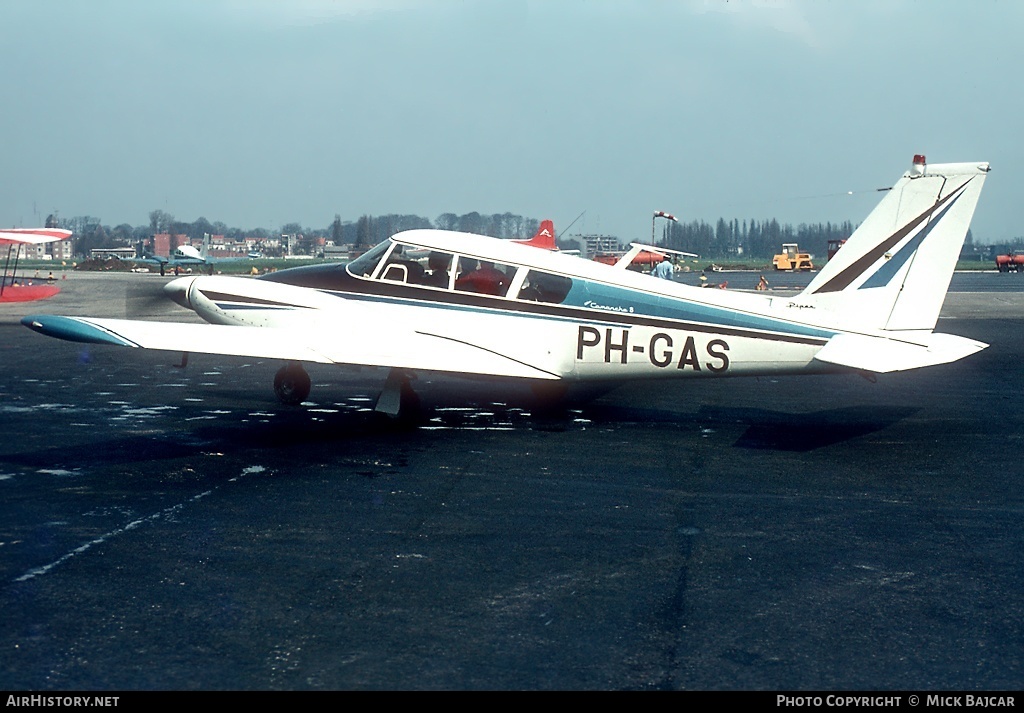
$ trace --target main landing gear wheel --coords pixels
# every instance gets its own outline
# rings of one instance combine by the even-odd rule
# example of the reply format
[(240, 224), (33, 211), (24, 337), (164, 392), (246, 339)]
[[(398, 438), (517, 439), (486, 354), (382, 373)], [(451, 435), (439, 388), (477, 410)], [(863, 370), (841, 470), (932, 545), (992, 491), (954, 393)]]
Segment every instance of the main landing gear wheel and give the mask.
[(281, 403), (289, 405), (298, 405), (308, 397), (311, 387), (310, 377), (301, 365), (295, 361), (284, 366), (276, 373), (274, 381), (274, 392)]

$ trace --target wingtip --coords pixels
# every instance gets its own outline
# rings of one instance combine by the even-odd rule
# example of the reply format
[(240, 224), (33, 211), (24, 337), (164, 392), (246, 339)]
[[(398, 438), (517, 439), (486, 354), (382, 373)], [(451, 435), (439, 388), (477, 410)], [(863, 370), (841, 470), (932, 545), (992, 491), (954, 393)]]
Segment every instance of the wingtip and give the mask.
[(32, 315), (21, 318), (21, 324), (43, 335), (68, 341), (125, 346), (135, 346), (130, 342), (110, 332), (79, 318), (50, 315)]

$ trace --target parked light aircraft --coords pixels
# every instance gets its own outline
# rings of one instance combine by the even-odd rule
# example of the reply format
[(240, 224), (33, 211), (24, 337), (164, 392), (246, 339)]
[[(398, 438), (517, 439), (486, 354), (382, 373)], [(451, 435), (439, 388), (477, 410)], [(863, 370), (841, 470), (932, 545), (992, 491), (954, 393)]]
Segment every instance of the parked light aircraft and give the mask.
[[(0, 230), (0, 246), (7, 245), (8, 249), (2, 277), (0, 275), (0, 303), (37, 301), (51, 297), (60, 291), (59, 287), (47, 281), (36, 279), (16, 278), (17, 266), (23, 245), (38, 245), (66, 239), (72, 235), (72, 231), (54, 228), (11, 228)], [(14, 259), (13, 270), (11, 265), (12, 252)]]
[(202, 252), (191, 245), (182, 245), (177, 247), (169, 257), (158, 255), (145, 255), (134, 260), (137, 262), (142, 262), (160, 265), (164, 266), (177, 264), (180, 265), (200, 265), (207, 263), (207, 244), (205, 240)]
[(990, 166), (986, 163), (931, 164), (918, 155), (911, 168), (899, 179), (831, 261), (795, 296), (702, 289), (563, 254), (484, 236), (434, 230), (401, 231), (346, 265), (325, 264), (288, 269), (256, 278), (213, 276), (184, 277), (169, 282), (163, 290), (211, 324), (193, 324), (36, 315), (21, 321), (42, 334), (75, 341), (153, 349), (281, 359), (286, 362), (274, 380), (280, 400), (294, 404), (307, 398), (311, 384), (301, 362), (372, 365), (391, 368), (375, 409), (396, 416), (416, 371), (517, 379), (561, 393), (590, 384), (612, 385), (643, 379), (855, 372), (871, 375), (956, 361), (988, 346), (978, 341), (933, 331), (969, 224)]
[(205, 266), (212, 272), (213, 265), (218, 263), (233, 262), (245, 259), (253, 259), (260, 256), (250, 253), (246, 258), (236, 257), (217, 257), (209, 255), (210, 239), (210, 234), (204, 234), (204, 238), (200, 249), (188, 244), (179, 245), (168, 257), (153, 255), (146, 255), (140, 258), (136, 258), (133, 262), (138, 262), (158, 265), (162, 276), (167, 269), (173, 269), (177, 267), (182, 267), (190, 269), (194, 266)]

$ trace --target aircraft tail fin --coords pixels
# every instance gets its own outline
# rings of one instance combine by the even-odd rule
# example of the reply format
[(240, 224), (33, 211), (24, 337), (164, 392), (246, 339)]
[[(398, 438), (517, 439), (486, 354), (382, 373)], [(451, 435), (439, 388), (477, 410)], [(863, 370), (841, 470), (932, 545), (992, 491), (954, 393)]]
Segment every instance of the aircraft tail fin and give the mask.
[(555, 233), (553, 221), (547, 219), (542, 221), (538, 230), (534, 236), (527, 240), (514, 240), (513, 242), (548, 250), (557, 250)]
[(914, 167), (904, 174), (794, 302), (833, 314), (828, 321), (842, 328), (908, 332), (933, 330), (939, 314), (984, 182), (990, 167), (988, 163), (927, 164), (924, 156), (914, 156)]

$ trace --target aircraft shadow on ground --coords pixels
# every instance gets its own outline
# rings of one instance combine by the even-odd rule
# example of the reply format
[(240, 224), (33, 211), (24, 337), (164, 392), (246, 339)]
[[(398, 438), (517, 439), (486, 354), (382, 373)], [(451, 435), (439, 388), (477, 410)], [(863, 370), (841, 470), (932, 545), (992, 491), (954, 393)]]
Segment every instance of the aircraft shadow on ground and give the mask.
[(250, 414), (240, 412), (222, 417), (220, 423), (183, 429), (175, 427), (150, 434), (130, 434), (98, 439), (79, 445), (64, 445), (0, 455), (0, 462), (27, 467), (77, 469), (101, 465), (105, 466), (167, 461), (204, 455), (213, 452), (229, 454), (258, 449), (290, 448), (297, 453), (303, 450), (299, 446), (321, 443), (337, 443), (392, 433), (405, 426), (388, 422), (371, 414), (333, 414), (328, 418), (311, 418), (310, 413), (297, 410), (283, 410), (279, 413), (267, 412), (268, 421), (254, 421)]
[[(62, 445), (0, 456), (2, 462), (40, 468), (68, 468), (164, 461), (202, 455), (212, 451), (228, 453), (267, 449), (285, 449), (301, 458), (323, 458), (323, 451), (298, 446), (332, 445), (357, 439), (364, 446), (376, 441), (379, 445), (429, 433), (431, 429), (464, 430), (510, 430), (557, 431), (585, 428), (587, 423), (606, 425), (616, 422), (677, 423), (686, 418), (682, 414), (602, 406), (560, 413), (539, 413), (494, 403), (490, 406), (452, 410), (427, 410), (414, 419), (391, 419), (367, 410), (314, 411), (284, 407), (266, 412), (264, 421), (254, 419), (252, 413), (240, 411), (218, 417), (217, 421), (181, 428), (181, 421), (188, 420), (189, 413), (176, 413), (178, 423), (149, 434), (128, 434), (89, 442), (80, 446)], [(746, 425), (746, 429), (733, 445), (739, 448), (790, 451), (809, 451), (880, 431), (915, 413), (919, 409), (893, 406), (857, 406), (806, 413), (790, 413), (759, 408), (703, 406), (690, 419), (706, 427)]]
[(890, 406), (857, 406), (806, 413), (788, 413), (758, 408), (739, 408), (702, 406), (697, 413), (700, 420), (723, 424), (747, 424), (747, 429), (735, 443), (733, 447), (770, 450), (805, 452), (832, 445), (882, 430), (917, 412), (917, 408)]
[[(256, 412), (239, 410), (210, 417), (204, 406), (195, 410), (181, 409), (161, 419), (149, 422), (150, 433), (114, 435), (76, 443), (68, 443), (0, 455), (0, 462), (24, 467), (74, 470), (203, 457), (212, 454), (235, 455), (253, 451), (279, 450), (293, 461), (317, 461), (336, 453), (339, 445), (357, 441), (361, 450), (378, 447), (393, 448), (396, 442), (405, 442), (419, 434), (429, 439), (432, 429), (457, 430), (547, 430), (555, 422), (558, 430), (570, 427), (572, 416), (541, 418), (521, 409), (494, 405), (469, 408), (428, 410), (407, 418), (393, 419), (366, 408), (274, 407)], [(210, 418), (201, 422), (191, 421), (197, 418)]]

